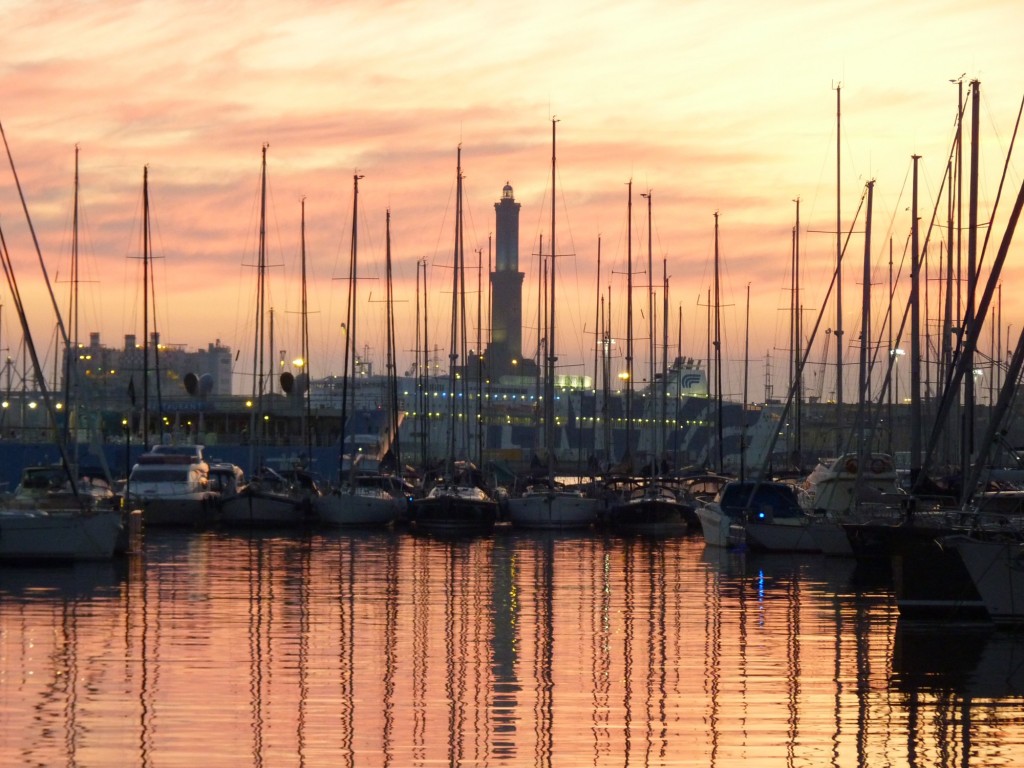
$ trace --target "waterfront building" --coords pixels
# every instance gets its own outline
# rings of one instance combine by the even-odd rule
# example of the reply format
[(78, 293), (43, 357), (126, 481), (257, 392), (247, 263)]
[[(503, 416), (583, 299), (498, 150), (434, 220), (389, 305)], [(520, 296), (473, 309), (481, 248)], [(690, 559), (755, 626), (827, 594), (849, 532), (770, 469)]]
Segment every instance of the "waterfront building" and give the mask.
[[(158, 332), (152, 333), (147, 348), (138, 342), (136, 334), (125, 334), (123, 347), (119, 349), (102, 345), (99, 332), (92, 332), (88, 344), (79, 344), (75, 350), (66, 350), (60, 376), (61, 388), (66, 387), (68, 374), (75, 384), (76, 396), (82, 403), (112, 404), (125, 397), (130, 381), (138, 398), (143, 390), (143, 377), (148, 371), (151, 403), (155, 403), (159, 386), (161, 396), (175, 397), (185, 391), (189, 374), (195, 375), (196, 391), (189, 393), (203, 396), (232, 394), (232, 349), (216, 340), (203, 349), (188, 352), (183, 345), (162, 343)], [(75, 368), (72, 372), (68, 365), (68, 353)], [(148, 353), (148, 361), (143, 358)]]

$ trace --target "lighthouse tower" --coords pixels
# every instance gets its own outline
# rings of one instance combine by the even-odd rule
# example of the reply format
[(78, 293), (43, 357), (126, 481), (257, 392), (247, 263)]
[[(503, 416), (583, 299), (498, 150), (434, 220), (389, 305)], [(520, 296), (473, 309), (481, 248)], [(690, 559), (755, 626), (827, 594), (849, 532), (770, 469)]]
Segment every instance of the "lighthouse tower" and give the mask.
[(524, 275), (519, 269), (519, 221), (520, 203), (515, 201), (511, 184), (505, 183), (500, 201), (495, 203), (496, 219), (496, 252), (495, 269), (490, 276), (492, 295), (491, 341), (486, 351), (487, 369), (492, 380), (505, 376), (533, 375), (535, 368), (534, 361), (522, 361), (522, 287)]

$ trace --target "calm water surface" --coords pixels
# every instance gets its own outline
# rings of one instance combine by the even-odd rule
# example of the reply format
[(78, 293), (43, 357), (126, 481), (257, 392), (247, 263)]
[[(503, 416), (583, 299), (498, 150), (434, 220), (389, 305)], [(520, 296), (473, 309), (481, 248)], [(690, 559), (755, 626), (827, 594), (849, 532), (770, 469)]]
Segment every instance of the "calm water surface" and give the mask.
[(811, 557), (748, 557), (706, 548), (699, 537), (657, 540), (499, 532), (487, 539), (440, 541), (403, 532), (311, 535), (148, 532), (144, 555), (122, 563), (56, 568), (0, 567), (0, 765), (7, 766), (693, 766), (1008, 766), (1024, 764), (1024, 637), (1003, 632), (901, 624), (884, 574), (860, 572), (851, 561)]

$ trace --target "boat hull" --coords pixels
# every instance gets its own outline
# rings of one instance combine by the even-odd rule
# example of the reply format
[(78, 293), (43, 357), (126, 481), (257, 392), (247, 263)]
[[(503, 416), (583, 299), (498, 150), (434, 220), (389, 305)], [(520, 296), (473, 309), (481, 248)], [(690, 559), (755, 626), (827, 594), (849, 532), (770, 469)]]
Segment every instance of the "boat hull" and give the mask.
[(150, 497), (131, 495), (131, 508), (141, 509), (144, 523), (148, 527), (205, 527), (215, 522), (218, 505), (218, 500), (214, 494), (204, 493), (200, 494), (185, 494), (170, 496), (154, 496)]
[(517, 498), (508, 500), (507, 505), (509, 521), (514, 528), (554, 530), (587, 528), (597, 521), (599, 504), (597, 500), (576, 494), (555, 491), (533, 493)]
[(971, 578), (960, 552), (954, 547), (947, 546), (939, 539), (932, 539), (904, 547), (901, 553), (893, 556), (891, 562), (895, 599), (901, 617), (909, 619), (944, 620), (983, 620), (988, 618), (986, 607)]
[(608, 522), (611, 528), (619, 533), (653, 535), (677, 535), (691, 531), (692, 521), (696, 521), (694, 508), (686, 504), (661, 498), (641, 498), (614, 505), (608, 511)]
[(474, 535), (490, 533), (494, 529), (498, 515), (498, 503), (490, 499), (468, 498), (455, 494), (440, 494), (413, 501), (411, 505), (412, 521), (417, 532), (441, 535)]
[(821, 553), (821, 548), (812, 534), (810, 519), (786, 518), (769, 522), (759, 522), (748, 520), (742, 524), (744, 545), (751, 551), (764, 552)]
[(733, 520), (715, 502), (697, 508), (697, 514), (706, 544), (718, 547), (726, 547), (731, 546), (730, 531)]
[(990, 618), (1000, 624), (1024, 624), (1024, 548), (1020, 541), (986, 541), (964, 537), (956, 537), (949, 542), (957, 549)]
[(845, 522), (841, 523), (846, 533), (854, 556), (860, 559), (880, 559), (887, 560), (925, 542), (950, 534), (954, 531), (949, 525), (939, 522), (894, 520), (890, 521), (872, 522)]
[(0, 559), (11, 561), (68, 561), (112, 559), (123, 531), (123, 519), (120, 511), (108, 510), (86, 512), (72, 511), (62, 512), (46, 511), (9, 510), (0, 513)]
[(238, 493), (221, 501), (218, 517), (220, 524), (226, 527), (299, 527), (310, 523), (307, 501), (290, 495), (252, 489), (250, 485)]
[(847, 534), (841, 523), (828, 516), (813, 518), (809, 526), (809, 533), (820, 551), (826, 555), (840, 557), (852, 557), (854, 552)]
[(388, 494), (370, 495), (358, 492), (353, 493), (342, 491), (318, 497), (312, 502), (313, 514), (318, 523), (332, 527), (382, 527), (392, 524), (399, 516), (400, 508), (395, 499)]

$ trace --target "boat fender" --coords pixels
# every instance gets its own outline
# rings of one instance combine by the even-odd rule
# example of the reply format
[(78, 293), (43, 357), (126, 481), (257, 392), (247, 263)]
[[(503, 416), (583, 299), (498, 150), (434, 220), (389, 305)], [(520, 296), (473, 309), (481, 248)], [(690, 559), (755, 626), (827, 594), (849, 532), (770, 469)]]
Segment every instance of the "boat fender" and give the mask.
[(857, 459), (851, 458), (846, 461), (845, 466), (845, 470), (851, 474), (855, 474), (858, 469), (858, 464)]

